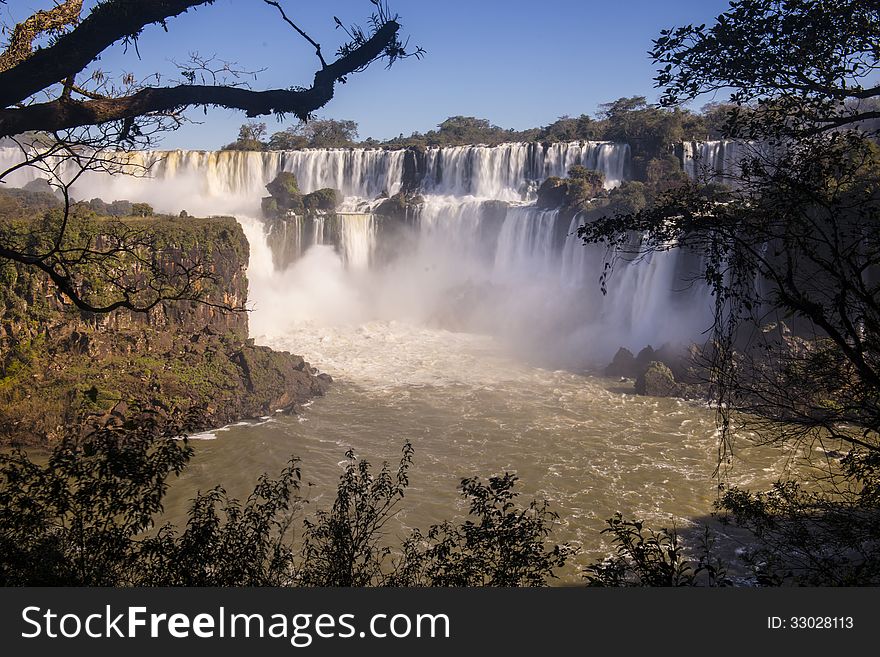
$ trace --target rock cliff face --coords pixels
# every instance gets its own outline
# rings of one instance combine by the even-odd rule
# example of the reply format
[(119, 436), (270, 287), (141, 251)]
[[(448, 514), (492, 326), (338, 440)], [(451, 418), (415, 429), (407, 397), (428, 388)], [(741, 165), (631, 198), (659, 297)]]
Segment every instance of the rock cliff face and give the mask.
[[(160, 236), (164, 249), (154, 254), (164, 268), (182, 260), (199, 261), (212, 276), (205, 284), (205, 303), (182, 301), (163, 303), (144, 314), (121, 309), (105, 315), (81, 312), (56, 291), (46, 276), (32, 268), (0, 261), (0, 444), (47, 444), (58, 438), (68, 427), (95, 424), (137, 422), (139, 418), (163, 416), (179, 410), (191, 418), (187, 428), (194, 431), (296, 408), (298, 404), (324, 392), (331, 379), (318, 373), (300, 357), (253, 344), (248, 338), (247, 312), (231, 312), (220, 307), (245, 307), (247, 298), (248, 243), (234, 218), (209, 219), (152, 217), (122, 219), (125, 224), (136, 225)], [(14, 229), (5, 220), (3, 231)]]

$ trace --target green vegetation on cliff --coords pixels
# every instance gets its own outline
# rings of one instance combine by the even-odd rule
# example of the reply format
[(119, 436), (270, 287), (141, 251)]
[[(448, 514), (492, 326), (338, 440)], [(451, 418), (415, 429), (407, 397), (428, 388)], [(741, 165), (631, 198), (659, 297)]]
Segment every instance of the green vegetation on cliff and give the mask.
[(295, 174), (283, 171), (265, 186), (271, 196), (262, 198), (261, 207), (264, 217), (268, 219), (274, 219), (281, 218), (287, 215), (312, 215), (316, 213), (334, 212), (343, 199), (340, 191), (330, 188), (323, 188), (307, 194), (302, 194)]

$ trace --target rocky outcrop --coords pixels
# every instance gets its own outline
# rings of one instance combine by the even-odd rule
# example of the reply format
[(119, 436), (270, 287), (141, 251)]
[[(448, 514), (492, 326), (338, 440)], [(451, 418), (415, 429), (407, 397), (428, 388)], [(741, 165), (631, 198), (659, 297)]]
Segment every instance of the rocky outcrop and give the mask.
[(246, 306), (248, 245), (239, 225), (233, 218), (196, 219), (192, 218), (152, 217), (148, 219), (124, 219), (130, 226), (145, 227), (162, 239), (163, 249), (152, 255), (170, 267), (184, 259), (199, 261), (212, 277), (203, 282), (206, 303), (183, 301), (162, 303), (146, 314), (120, 310), (105, 314), (82, 313), (56, 291), (46, 277), (32, 268), (7, 263), (0, 266), (0, 444), (49, 444), (72, 426), (133, 422), (145, 417), (163, 417), (178, 411), (190, 418), (187, 430), (202, 430), (249, 418), (256, 418), (280, 411), (295, 411), (298, 405), (325, 391), (330, 378), (319, 374), (300, 357), (253, 344), (248, 335), (247, 312), (225, 310)]
[(567, 178), (549, 177), (540, 186), (537, 193), (536, 207), (543, 209), (563, 208), (571, 212), (576, 212), (586, 209), (592, 200), (604, 194), (604, 175), (599, 171), (590, 170), (576, 164), (569, 169)]
[(330, 188), (322, 188), (307, 194), (301, 194), (295, 173), (283, 171), (265, 186), (271, 196), (262, 198), (261, 207), (264, 218), (269, 220), (280, 219), (293, 215), (302, 216), (309, 216), (319, 213), (333, 213), (342, 201), (342, 195), (338, 190)]
[(406, 149), (404, 156), (402, 182), (402, 190), (406, 193), (415, 193), (422, 188), (423, 181), (427, 171), (426, 150), (424, 147), (412, 146)]
[(605, 376), (634, 380), (634, 391), (638, 394), (652, 396), (693, 398), (706, 398), (707, 388), (705, 383), (707, 376), (699, 357), (700, 351), (695, 345), (688, 347), (665, 344), (656, 350), (651, 345), (645, 346), (635, 357), (630, 350), (622, 347), (618, 350), (612, 361), (604, 370)]
[(635, 379), (639, 374), (639, 368), (635, 357), (631, 351), (625, 347), (621, 347), (616, 353), (612, 361), (604, 370), (605, 376)]
[(415, 193), (400, 192), (392, 196), (383, 200), (374, 208), (373, 213), (381, 217), (408, 223), (417, 215), (419, 208), (423, 205), (424, 201), (422, 196)]
[(675, 378), (670, 368), (660, 361), (651, 361), (644, 373), (637, 377), (635, 383), (635, 393), (643, 395), (665, 397), (683, 397), (685, 392), (683, 385), (676, 382)]

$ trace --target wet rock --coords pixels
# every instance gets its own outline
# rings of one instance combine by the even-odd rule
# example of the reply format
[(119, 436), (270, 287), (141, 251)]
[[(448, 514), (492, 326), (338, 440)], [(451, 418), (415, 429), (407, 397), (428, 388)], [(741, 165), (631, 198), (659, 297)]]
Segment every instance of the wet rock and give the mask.
[(649, 396), (666, 397), (677, 397), (684, 396), (685, 388), (677, 382), (670, 368), (660, 361), (652, 361), (645, 372), (636, 378), (635, 387), (636, 393)]
[(641, 372), (639, 366), (632, 352), (622, 346), (615, 355), (611, 363), (604, 369), (604, 374), (609, 377), (613, 377), (636, 378)]
[(641, 374), (648, 368), (648, 367), (652, 361), (656, 360), (655, 351), (651, 345), (647, 345), (636, 355), (636, 361)]

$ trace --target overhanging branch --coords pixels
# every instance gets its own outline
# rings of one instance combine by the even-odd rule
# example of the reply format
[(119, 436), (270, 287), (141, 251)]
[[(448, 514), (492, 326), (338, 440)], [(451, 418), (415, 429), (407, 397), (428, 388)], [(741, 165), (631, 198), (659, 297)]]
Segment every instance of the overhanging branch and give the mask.
[(215, 0), (115, 0), (98, 4), (76, 29), (61, 36), (52, 46), (38, 50), (26, 59), (0, 74), (0, 106), (7, 107), (23, 101), (33, 95), (82, 71), (102, 52), (114, 43), (124, 38), (135, 36), (147, 25), (161, 22), (185, 12), (192, 7), (205, 4), (212, 4)]
[[(147, 88), (127, 97), (78, 101), (68, 98), (17, 108), (0, 110), (0, 137), (18, 134), (30, 130), (59, 130), (137, 117), (145, 114), (167, 112), (194, 105), (217, 105), (245, 111), (250, 117), (274, 113), (292, 113), (302, 120), (333, 98), (335, 81), (364, 67), (380, 56), (388, 45), (393, 42), (400, 27), (396, 21), (389, 21), (361, 46), (316, 72), (312, 87), (302, 90), (279, 89), (260, 91), (224, 86), (182, 85), (174, 87)], [(1, 86), (4, 74), (0, 74)]]

